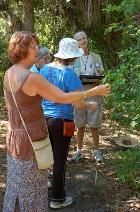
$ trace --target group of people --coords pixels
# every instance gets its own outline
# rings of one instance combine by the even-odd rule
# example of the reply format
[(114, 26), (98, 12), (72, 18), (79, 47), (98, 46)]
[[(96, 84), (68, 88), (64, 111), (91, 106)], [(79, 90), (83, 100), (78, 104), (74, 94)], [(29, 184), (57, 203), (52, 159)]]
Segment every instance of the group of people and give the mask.
[[(55, 209), (65, 207), (71, 204), (73, 201), (72, 197), (67, 196), (65, 190), (65, 176), (66, 164), (71, 138), (71, 136), (65, 136), (63, 132), (64, 130), (64, 122), (75, 122), (78, 129), (77, 136), (77, 152), (72, 156), (72, 160), (78, 160), (83, 157), (82, 148), (83, 139), (85, 126), (88, 124), (91, 128), (95, 149), (95, 158), (98, 162), (103, 160), (99, 148), (99, 128), (101, 125), (101, 117), (103, 101), (103, 96), (108, 96), (110, 93), (110, 87), (108, 84), (104, 85), (99, 85), (99, 81), (94, 79), (87, 79), (86, 83), (81, 81), (79, 77), (87, 75), (98, 76), (103, 74), (103, 68), (100, 56), (93, 53), (89, 52), (88, 48), (87, 35), (83, 32), (79, 32), (75, 34), (74, 39), (70, 38), (63, 38), (59, 44), (59, 50), (54, 56), (54, 60), (50, 64), (50, 57), (49, 50), (45, 47), (38, 46), (39, 42), (37, 36), (29, 32), (21, 32), (15, 32), (11, 38), (9, 43), (8, 52), (9, 58), (13, 64), (5, 73), (4, 82), (4, 92), (6, 104), (8, 110), (9, 124), (6, 137), (8, 170), (7, 177), (7, 186), (4, 201), (3, 212), (16, 211), (17, 207), (22, 212), (31, 212), (35, 211), (40, 212), (48, 210), (48, 174), (47, 170), (39, 170), (37, 164), (34, 153), (26, 131), (19, 114), (20, 111), (32, 140), (32, 142), (40, 140), (49, 136), (52, 147), (54, 160), (53, 169), (52, 190), (52, 194), (50, 203), (50, 207)], [(14, 95), (18, 106), (18, 111), (13, 98)]]

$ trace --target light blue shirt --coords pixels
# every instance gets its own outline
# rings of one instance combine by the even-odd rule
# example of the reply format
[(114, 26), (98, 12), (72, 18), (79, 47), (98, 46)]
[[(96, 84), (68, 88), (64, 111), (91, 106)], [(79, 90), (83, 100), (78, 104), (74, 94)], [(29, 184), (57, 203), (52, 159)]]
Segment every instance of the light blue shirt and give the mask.
[[(45, 66), (41, 69), (40, 74), (51, 83), (62, 90), (67, 93), (81, 89), (82, 89), (82, 85), (80, 80), (75, 72), (67, 66), (63, 66), (59, 67), (51, 63), (50, 64), (44, 65)], [(42, 104), (44, 115), (48, 117), (59, 118), (67, 119), (69, 120), (73, 120), (74, 118), (73, 112), (73, 108), (72, 104), (60, 104), (50, 101), (43, 99)]]
[(38, 73), (39, 74), (40, 73), (40, 69), (34, 64), (30, 69), (31, 72)]

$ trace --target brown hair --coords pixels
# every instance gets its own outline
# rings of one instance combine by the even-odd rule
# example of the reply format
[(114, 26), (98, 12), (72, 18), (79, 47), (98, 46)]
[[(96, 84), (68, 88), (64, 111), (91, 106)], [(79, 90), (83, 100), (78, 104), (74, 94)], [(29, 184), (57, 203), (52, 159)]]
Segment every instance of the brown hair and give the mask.
[(11, 38), (9, 43), (8, 50), (8, 55), (10, 60), (13, 64), (18, 62), (22, 59), (26, 58), (28, 54), (28, 50), (29, 46), (33, 43), (31, 42), (36, 42), (37, 44), (39, 43), (38, 39), (36, 35), (30, 32), (24, 31), (19, 31), (18, 33), (18, 31), (14, 33)]

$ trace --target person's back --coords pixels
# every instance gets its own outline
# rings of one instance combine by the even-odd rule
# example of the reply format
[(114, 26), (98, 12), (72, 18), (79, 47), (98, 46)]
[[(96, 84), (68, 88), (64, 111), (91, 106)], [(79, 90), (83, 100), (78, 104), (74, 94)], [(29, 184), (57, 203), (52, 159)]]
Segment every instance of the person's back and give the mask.
[[(62, 90), (67, 93), (68, 92), (74, 91), (77, 89), (81, 88), (81, 84), (79, 80), (77, 80), (77, 76), (76, 75), (69, 67), (65, 66), (58, 66), (54, 64), (56, 63), (51, 63), (49, 64), (44, 66), (41, 71), (40, 74), (51, 83), (53, 84)], [(64, 119), (73, 120), (74, 117), (73, 112), (73, 108), (72, 104), (58, 104), (54, 102), (43, 99), (42, 104), (44, 115), (48, 117), (60, 118)]]

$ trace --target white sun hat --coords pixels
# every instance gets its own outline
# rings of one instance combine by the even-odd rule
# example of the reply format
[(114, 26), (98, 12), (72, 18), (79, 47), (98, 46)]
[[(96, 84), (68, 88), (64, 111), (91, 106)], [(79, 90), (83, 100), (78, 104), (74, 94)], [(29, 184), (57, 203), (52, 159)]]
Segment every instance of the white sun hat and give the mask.
[(65, 59), (74, 58), (81, 57), (84, 53), (83, 49), (79, 48), (79, 45), (77, 41), (71, 38), (64, 38), (60, 41), (59, 45), (59, 49), (58, 53), (55, 54), (54, 57), (61, 58), (61, 59)]

